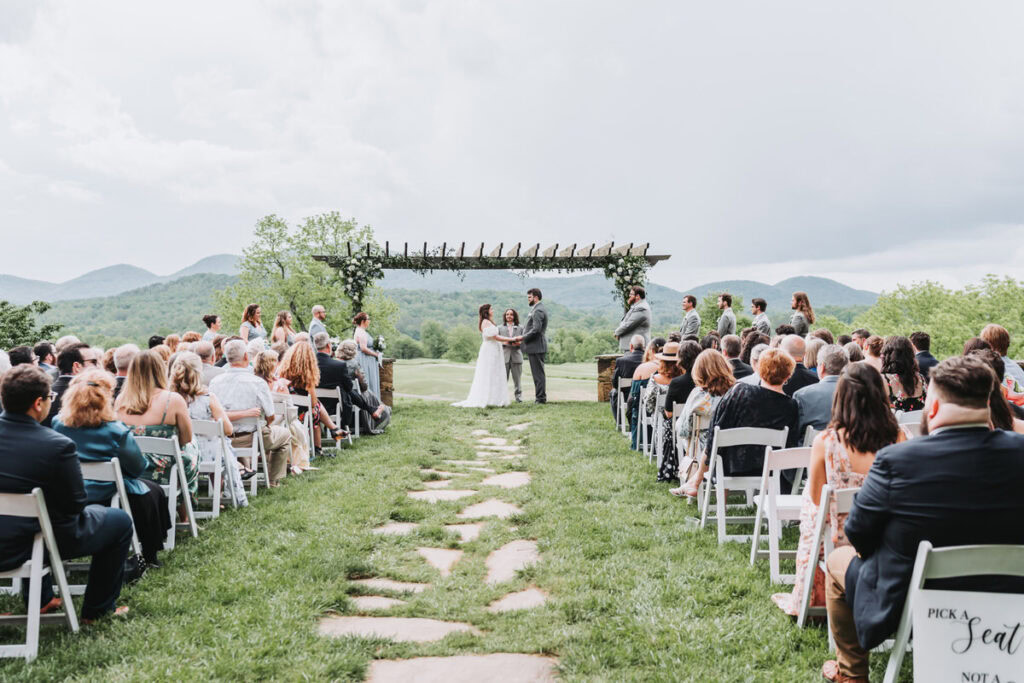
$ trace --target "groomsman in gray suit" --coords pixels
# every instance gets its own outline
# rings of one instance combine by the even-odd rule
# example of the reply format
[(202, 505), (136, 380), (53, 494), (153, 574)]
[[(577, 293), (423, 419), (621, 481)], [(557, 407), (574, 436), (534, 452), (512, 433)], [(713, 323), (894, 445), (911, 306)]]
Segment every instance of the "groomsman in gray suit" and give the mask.
[(623, 353), (628, 352), (630, 347), (630, 341), (633, 335), (639, 335), (643, 337), (646, 345), (650, 340), (650, 335), (652, 316), (650, 305), (645, 299), (645, 289), (637, 284), (630, 288), (627, 302), (630, 307), (624, 315), (619, 325), (613, 333), (619, 343), (619, 351)]
[[(505, 342), (503, 348), (506, 373), (506, 380), (511, 376), (513, 380), (515, 401), (521, 403), (521, 378), (523, 362), (523, 357), (520, 345), (515, 343)], [(517, 311), (510, 308), (503, 315), (504, 323), (497, 328), (499, 336), (511, 338), (519, 337), (524, 333), (524, 329), (521, 325)]]
[(696, 337), (700, 337), (701, 318), (697, 310), (697, 300), (695, 296), (691, 295), (685, 295), (682, 304), (685, 315), (680, 330), (681, 337), (685, 338), (691, 335)]
[(547, 403), (546, 394), (545, 360), (547, 350), (546, 333), (548, 321), (546, 311), (542, 303), (542, 292), (536, 288), (532, 288), (526, 294), (531, 307), (531, 312), (527, 319), (523, 334), (515, 338), (522, 343), (522, 351), (528, 356), (535, 389), (535, 402), (539, 404)]

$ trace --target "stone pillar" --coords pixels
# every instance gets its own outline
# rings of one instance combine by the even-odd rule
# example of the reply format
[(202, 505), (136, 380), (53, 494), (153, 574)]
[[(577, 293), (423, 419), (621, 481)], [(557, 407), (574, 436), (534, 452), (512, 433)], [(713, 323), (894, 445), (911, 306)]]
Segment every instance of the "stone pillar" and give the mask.
[(609, 401), (610, 393), (613, 388), (612, 383), (612, 378), (615, 361), (624, 354), (619, 353), (595, 356), (598, 366), (597, 393), (598, 401), (607, 403)]
[(386, 405), (393, 407), (393, 397), (394, 385), (393, 380), (394, 358), (384, 358), (380, 370), (380, 387), (381, 401)]

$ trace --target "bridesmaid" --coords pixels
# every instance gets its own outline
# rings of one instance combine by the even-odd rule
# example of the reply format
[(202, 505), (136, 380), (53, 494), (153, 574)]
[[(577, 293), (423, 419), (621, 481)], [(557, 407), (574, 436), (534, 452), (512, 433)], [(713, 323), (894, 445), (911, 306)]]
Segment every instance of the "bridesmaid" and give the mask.
[(356, 359), (365, 377), (370, 392), (379, 400), (380, 396), (379, 361), (382, 352), (372, 350), (373, 340), (367, 331), (370, 321), (369, 316), (364, 312), (358, 312), (352, 320), (356, 327), (353, 337), (358, 347)]
[(244, 309), (243, 316), (243, 321), (239, 330), (239, 335), (244, 341), (248, 342), (258, 338), (266, 339), (267, 333), (261, 321), (261, 307), (257, 304), (250, 304)]

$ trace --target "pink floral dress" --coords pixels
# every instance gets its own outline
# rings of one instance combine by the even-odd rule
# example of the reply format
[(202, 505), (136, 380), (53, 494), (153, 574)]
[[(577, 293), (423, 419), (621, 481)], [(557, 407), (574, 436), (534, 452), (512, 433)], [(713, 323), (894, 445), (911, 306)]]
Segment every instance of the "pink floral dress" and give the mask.
[[(778, 607), (791, 616), (796, 616), (799, 612), (806, 570), (809, 562), (817, 563), (821, 556), (821, 548), (811, 557), (817, 507), (810, 497), (809, 488), (805, 488), (800, 517), (800, 536), (796, 559), (796, 573), (795, 582), (791, 593), (774, 594), (772, 598)], [(829, 429), (822, 434), (825, 450), (826, 483), (834, 489), (860, 488), (867, 474), (854, 472), (846, 449), (840, 442), (834, 429)], [(830, 502), (829, 525), (835, 547), (849, 545), (844, 530), (846, 515), (838, 515), (834, 500)], [(820, 569), (815, 570), (811, 606), (824, 606), (824, 576)]]

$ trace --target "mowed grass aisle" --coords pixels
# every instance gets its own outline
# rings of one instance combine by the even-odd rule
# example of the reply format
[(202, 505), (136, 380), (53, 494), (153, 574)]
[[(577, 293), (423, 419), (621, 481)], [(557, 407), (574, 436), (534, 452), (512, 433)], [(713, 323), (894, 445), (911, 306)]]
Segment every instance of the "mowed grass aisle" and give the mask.
[[(731, 543), (719, 549), (712, 533), (695, 531), (685, 518), (696, 510), (667, 495), (667, 486), (654, 483), (654, 469), (630, 450), (614, 430), (606, 406), (592, 403), (525, 405), (490, 411), (462, 410), (431, 402), (400, 402), (392, 429), (385, 436), (363, 439), (317, 473), (290, 480), (280, 490), (259, 496), (248, 510), (231, 512), (205, 525), (198, 540), (186, 540), (166, 558), (166, 564), (122, 595), (132, 614), (70, 636), (60, 627), (45, 627), (39, 659), (31, 665), (9, 660), (0, 664), (0, 678), (15, 680), (361, 680), (373, 658), (501, 652), (539, 653), (558, 657), (561, 675), (567, 680), (816, 680), (828, 647), (823, 629), (799, 630), (772, 605), (766, 565), (751, 569), (747, 563), (748, 546)], [(372, 592), (348, 580), (372, 576), (431, 583), (433, 588), (414, 595), (394, 595), (409, 601), (385, 614), (471, 622), (483, 635), (455, 634), (436, 644), (394, 643), (380, 639), (333, 639), (317, 636), (317, 620), (326, 613), (357, 614), (348, 596)], [(496, 471), (530, 470), (532, 484), (510, 490), (476, 486), (486, 475), (443, 463), (444, 459), (474, 459), (474, 428), (521, 441), (529, 456), (523, 461), (493, 460)], [(515, 539), (536, 539), (541, 561), (501, 587), (486, 586), (484, 560), (490, 552)], [(478, 540), (463, 544), (443, 529), (466, 506), (493, 497), (521, 506), (523, 514), (504, 520), (488, 520)], [(474, 497), (434, 504), (410, 499), (406, 491), (423, 488), (422, 467), (468, 472), (451, 486), (480, 490)], [(519, 612), (492, 614), (485, 609), (495, 599), (533, 584), (551, 594), (545, 606)], [(443, 578), (415, 552), (422, 545), (465, 549), (451, 576)], [(370, 530), (390, 520), (419, 522), (420, 526), (409, 536), (380, 536)], [(504, 428), (521, 421), (534, 423), (524, 432), (508, 433)]]

